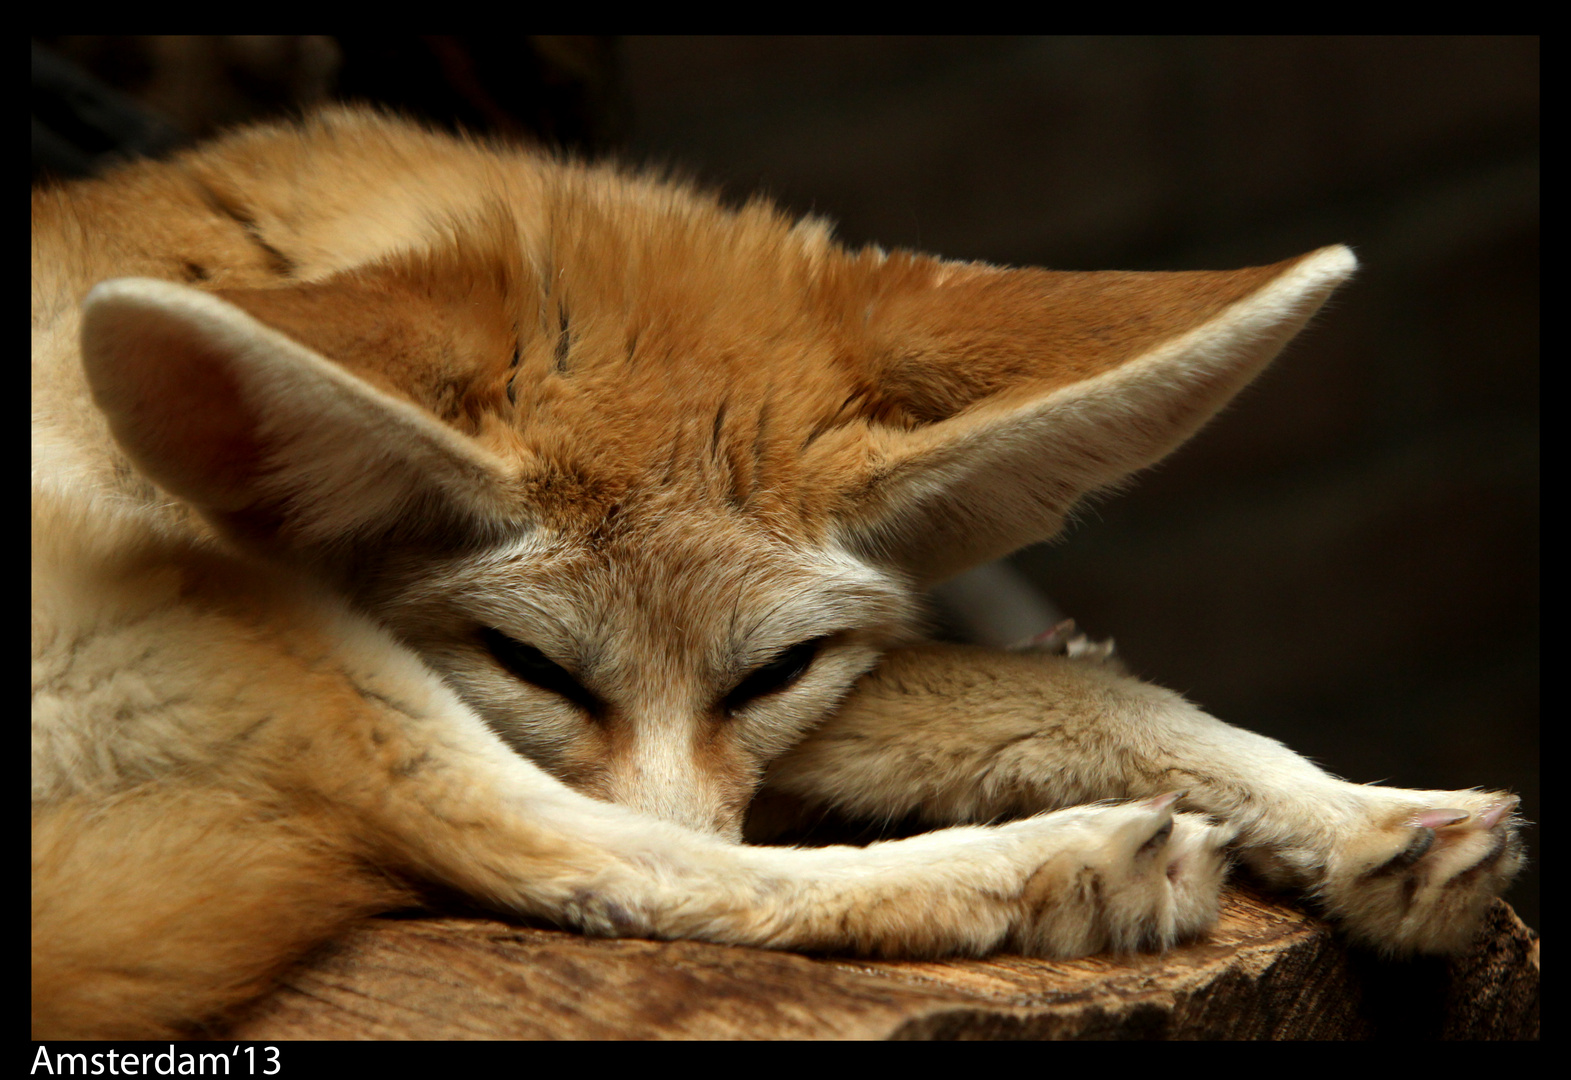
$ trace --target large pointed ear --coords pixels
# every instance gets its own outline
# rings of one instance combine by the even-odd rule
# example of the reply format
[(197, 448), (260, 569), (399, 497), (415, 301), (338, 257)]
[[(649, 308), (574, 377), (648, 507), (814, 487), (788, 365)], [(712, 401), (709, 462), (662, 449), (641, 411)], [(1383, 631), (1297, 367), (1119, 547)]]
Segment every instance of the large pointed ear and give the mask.
[(1350, 250), (1336, 245), (1268, 267), (1231, 272), (1078, 274), (973, 267), (939, 272), (878, 302), (886, 413), (892, 395), (905, 424), (867, 427), (861, 465), (851, 469), (836, 525), (841, 541), (865, 557), (899, 569), (926, 585), (1055, 534), (1077, 499), (1158, 461), (1197, 431), (1267, 364), (1357, 266)]
[[(224, 533), (249, 543), (323, 558), (350, 549), (358, 542), (395, 531), (408, 539), (446, 545), (505, 514), (503, 469), (493, 455), (407, 398), (373, 385), (223, 298), (169, 282), (129, 278), (101, 283), (84, 300), (82, 355), (91, 392), (120, 444), (145, 475), (171, 493), (194, 505)], [(295, 318), (310, 319), (314, 305), (326, 322), (344, 319), (345, 297), (332, 292), (273, 290)]]

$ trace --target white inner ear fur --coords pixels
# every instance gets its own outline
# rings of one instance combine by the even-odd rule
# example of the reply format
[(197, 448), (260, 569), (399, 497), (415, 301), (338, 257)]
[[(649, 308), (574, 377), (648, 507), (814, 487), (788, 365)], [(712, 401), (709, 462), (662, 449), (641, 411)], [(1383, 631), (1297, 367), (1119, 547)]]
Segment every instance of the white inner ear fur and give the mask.
[[(82, 337), (84, 365), (95, 400), (107, 416), (115, 437), (144, 472), (167, 490), (218, 516), (268, 505), (285, 513), (294, 539), (304, 543), (329, 540), (405, 513), (412, 500), (435, 495), (477, 512), (499, 509), (494, 492), (502, 467), (489, 454), (421, 410), (370, 385), (222, 299), (178, 284), (128, 277), (99, 284), (85, 298)], [(251, 442), (261, 459), (241, 459), (211, 452), (231, 433)]]
[(1158, 461), (1192, 435), (1264, 368), (1357, 266), (1348, 248), (1334, 245), (1313, 254), (1206, 323), (1108, 371), (1055, 391), (1022, 406), (985, 402), (953, 418), (914, 431), (884, 434), (876, 449), (891, 468), (872, 498), (840, 527), (840, 542), (873, 561), (901, 568), (921, 584), (930, 584), (1055, 534), (1076, 499)]

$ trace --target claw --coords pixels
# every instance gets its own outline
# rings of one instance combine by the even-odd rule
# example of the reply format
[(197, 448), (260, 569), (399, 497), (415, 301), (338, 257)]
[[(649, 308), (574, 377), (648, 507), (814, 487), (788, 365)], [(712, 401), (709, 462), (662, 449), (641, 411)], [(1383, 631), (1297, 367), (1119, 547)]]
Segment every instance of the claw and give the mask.
[(1017, 651), (1063, 652), (1071, 638), (1077, 633), (1076, 621), (1070, 618), (1061, 621), (1049, 629), (1012, 645), (1009, 649)]
[(1045, 644), (1054, 640), (1066, 640), (1075, 634), (1078, 625), (1072, 617), (1062, 620), (1049, 630), (1039, 634), (1032, 640), (1036, 643)]
[(1460, 823), (1472, 817), (1470, 811), (1454, 808), (1439, 808), (1421, 811), (1408, 821), (1408, 825), (1430, 829), (1440, 828)]
[(1511, 814), (1520, 803), (1520, 798), (1516, 796), (1510, 796), (1484, 811), (1480, 816), (1481, 827), (1485, 829), (1492, 829), (1501, 821)]
[(1114, 654), (1114, 643), (1112, 639), (1092, 641), (1080, 630), (1073, 619), (1064, 619), (1048, 630), (1008, 646), (1009, 651), (1064, 656), (1073, 659), (1107, 662)]

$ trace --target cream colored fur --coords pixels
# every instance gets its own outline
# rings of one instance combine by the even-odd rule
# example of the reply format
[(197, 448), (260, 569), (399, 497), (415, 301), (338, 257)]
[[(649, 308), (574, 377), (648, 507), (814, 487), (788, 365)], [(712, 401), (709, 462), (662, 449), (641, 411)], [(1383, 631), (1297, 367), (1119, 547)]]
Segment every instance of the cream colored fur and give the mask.
[[(1209, 419), (1275, 355), (1355, 266), (1345, 247), (1228, 274), (1078, 274), (1006, 269), (836, 246), (821, 222), (788, 220), (762, 202), (731, 210), (680, 185), (442, 136), (365, 112), (242, 131), (203, 150), (33, 196), (33, 1035), (172, 1035), (220, 1023), (345, 921), (407, 902), (434, 883), (506, 912), (597, 932), (918, 957), (1015, 949), (1045, 956), (1171, 945), (1212, 925), (1229, 842), (1272, 881), (1310, 891), (1358, 937), (1391, 951), (1459, 949), (1520, 861), (1509, 796), (1359, 788), (1120, 673), (1100, 652), (1065, 636), (1019, 654), (917, 645), (922, 587), (1056, 531), (1077, 499), (1159, 459)], [(759, 791), (877, 819), (914, 813), (950, 829), (864, 848), (770, 849), (736, 842)]]

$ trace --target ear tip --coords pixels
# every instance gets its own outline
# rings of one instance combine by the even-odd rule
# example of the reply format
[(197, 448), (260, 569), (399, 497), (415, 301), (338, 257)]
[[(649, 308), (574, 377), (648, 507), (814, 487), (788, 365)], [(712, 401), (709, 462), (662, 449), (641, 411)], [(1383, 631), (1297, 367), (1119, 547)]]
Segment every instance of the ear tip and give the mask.
[(93, 287), (81, 301), (82, 320), (81, 329), (84, 361), (90, 365), (98, 343), (119, 338), (126, 334), (142, 334), (155, 329), (165, 332), (173, 331), (184, 337), (203, 327), (209, 334), (225, 327), (233, 327), (242, 313), (222, 299), (180, 283), (145, 277), (124, 277), (106, 280)]
[(1359, 260), (1351, 248), (1344, 244), (1333, 244), (1310, 253), (1302, 259), (1300, 265), (1306, 268), (1312, 268), (1318, 275), (1338, 283), (1352, 276), (1359, 267)]
[[(91, 342), (99, 333), (111, 331), (128, 319), (143, 320), (148, 316), (175, 310), (190, 310), (195, 290), (168, 281), (139, 277), (107, 279), (93, 287), (82, 300), (82, 331), (85, 342)], [(198, 295), (197, 304), (208, 298)]]
[(1359, 268), (1359, 261), (1351, 248), (1344, 244), (1334, 244), (1315, 250), (1278, 264), (1279, 270), (1273, 282), (1265, 291), (1273, 294), (1297, 298), (1316, 309), (1352, 277)]
[(158, 279), (142, 277), (122, 277), (105, 280), (94, 286), (87, 294), (83, 301), (84, 310), (90, 310), (104, 306), (129, 303), (136, 304), (181, 294), (187, 291), (184, 287)]

